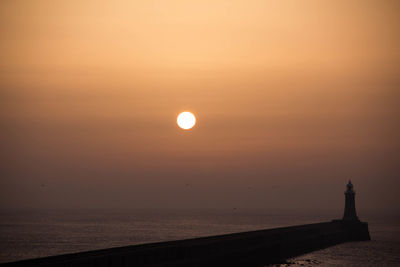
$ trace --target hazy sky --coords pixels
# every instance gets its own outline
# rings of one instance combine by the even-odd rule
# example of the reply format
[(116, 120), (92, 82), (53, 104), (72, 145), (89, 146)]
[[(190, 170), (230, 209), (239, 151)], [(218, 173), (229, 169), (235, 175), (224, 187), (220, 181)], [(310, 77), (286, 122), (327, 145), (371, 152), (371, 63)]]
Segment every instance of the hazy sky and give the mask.
[[(400, 1), (244, 1), (148, 1), (12, 1), (0, 2), (0, 89), (1, 157), (0, 208), (127, 208), (168, 207), (195, 208), (330, 209), (342, 212), (344, 201), (343, 191), (349, 177), (353, 180), (357, 194), (357, 206), (360, 211), (371, 209), (397, 209), (400, 202), (399, 162), (400, 30)], [(177, 113), (188, 109), (197, 115), (198, 123), (192, 131), (182, 131), (175, 123)]]

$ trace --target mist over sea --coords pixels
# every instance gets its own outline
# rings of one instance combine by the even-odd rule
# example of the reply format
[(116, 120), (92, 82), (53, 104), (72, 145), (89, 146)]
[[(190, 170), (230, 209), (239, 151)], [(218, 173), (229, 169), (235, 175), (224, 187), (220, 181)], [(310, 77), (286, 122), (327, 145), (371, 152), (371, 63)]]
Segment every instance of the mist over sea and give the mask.
[[(25, 259), (83, 251), (129, 245), (189, 238), (286, 226), (321, 222), (340, 217), (327, 212), (286, 212), (246, 211), (238, 209), (226, 210), (149, 210), (38, 210), (0, 211), (0, 263)], [(352, 242), (339, 245), (288, 260), (291, 266), (400, 266), (400, 221), (399, 216), (385, 216), (373, 213), (362, 216), (362, 220), (368, 222), (372, 241), (368, 242)]]

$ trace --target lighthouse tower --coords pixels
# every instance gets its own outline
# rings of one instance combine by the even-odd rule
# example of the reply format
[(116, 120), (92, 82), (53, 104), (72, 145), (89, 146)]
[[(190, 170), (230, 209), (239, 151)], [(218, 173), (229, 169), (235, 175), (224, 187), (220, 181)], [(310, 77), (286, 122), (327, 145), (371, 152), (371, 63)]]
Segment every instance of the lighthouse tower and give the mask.
[(344, 194), (345, 194), (345, 207), (343, 219), (345, 221), (359, 221), (359, 220), (356, 214), (355, 203), (355, 192), (353, 188), (353, 185), (349, 179), (349, 181), (347, 185), (347, 189)]

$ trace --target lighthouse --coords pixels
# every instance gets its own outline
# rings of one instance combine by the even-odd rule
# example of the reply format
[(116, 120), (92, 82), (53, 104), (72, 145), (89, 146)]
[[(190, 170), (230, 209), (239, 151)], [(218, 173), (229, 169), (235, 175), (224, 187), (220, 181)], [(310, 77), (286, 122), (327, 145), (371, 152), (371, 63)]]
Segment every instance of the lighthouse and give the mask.
[(359, 221), (359, 220), (356, 213), (355, 204), (355, 192), (353, 188), (353, 185), (349, 179), (349, 181), (347, 185), (347, 189), (344, 194), (345, 194), (345, 206), (344, 215), (342, 220), (347, 221)]

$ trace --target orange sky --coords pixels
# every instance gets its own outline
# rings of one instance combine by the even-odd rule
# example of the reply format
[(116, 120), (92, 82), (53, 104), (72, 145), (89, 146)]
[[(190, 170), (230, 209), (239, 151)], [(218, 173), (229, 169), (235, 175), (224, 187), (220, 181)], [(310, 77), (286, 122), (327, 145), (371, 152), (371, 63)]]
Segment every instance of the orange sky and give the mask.
[[(342, 209), (343, 191), (347, 178), (352, 178), (359, 193), (360, 209), (396, 208), (399, 170), (395, 163), (398, 158), (399, 113), (395, 100), (399, 98), (400, 72), (400, 5), (398, 1), (114, 1), (39, 1), (1, 1), (0, 6), (0, 113), (3, 172), (0, 182), (0, 207), (168, 207), (319, 208)], [(182, 131), (175, 125), (176, 115), (182, 110), (191, 110), (198, 118), (198, 125), (191, 131)]]

